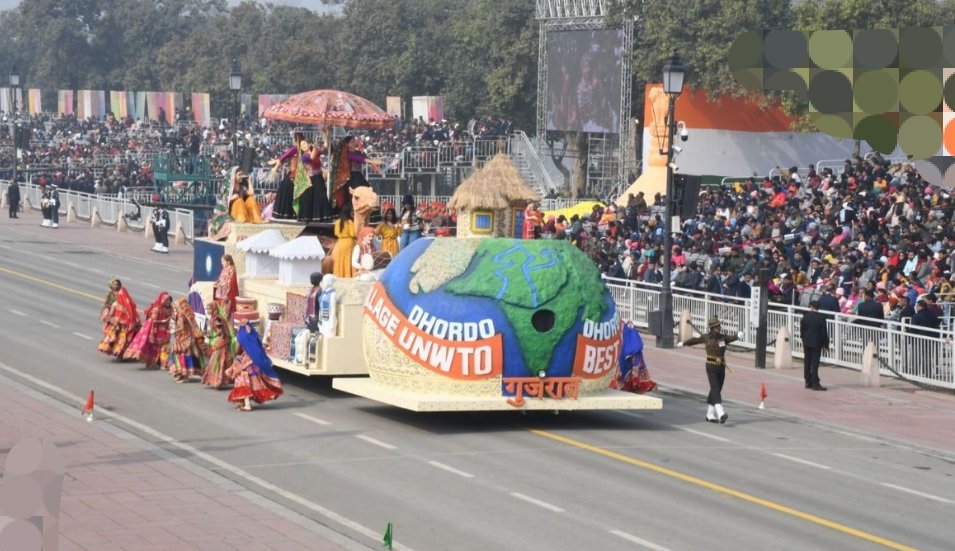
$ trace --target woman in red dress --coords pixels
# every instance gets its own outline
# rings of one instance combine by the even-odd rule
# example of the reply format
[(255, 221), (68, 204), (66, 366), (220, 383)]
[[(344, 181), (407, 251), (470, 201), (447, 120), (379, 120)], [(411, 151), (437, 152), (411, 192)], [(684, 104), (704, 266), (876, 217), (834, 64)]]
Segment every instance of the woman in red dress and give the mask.
[(204, 333), (200, 330), (196, 321), (194, 312), (184, 296), (176, 302), (174, 319), (173, 324), (175, 329), (172, 334), (170, 347), (169, 372), (178, 383), (188, 382), (191, 376), (203, 374), (207, 352)]
[(243, 322), (237, 333), (237, 338), (240, 350), (233, 364), (227, 372), (227, 376), (234, 378), (234, 386), (228, 397), (229, 401), (235, 403), (240, 411), (252, 411), (251, 400), (261, 404), (278, 398), (283, 392), (282, 384), (273, 368), (272, 363), (265, 351), (258, 335), (253, 327)]
[(144, 312), (145, 321), (124, 355), (124, 359), (137, 360), (145, 364), (149, 368), (164, 366), (168, 359), (170, 335), (170, 321), (173, 315), (172, 298), (168, 292), (162, 291), (156, 299)]
[(227, 321), (232, 319), (236, 309), (236, 298), (238, 295), (238, 287), (236, 270), (233, 257), (227, 254), (223, 256), (221, 261), (222, 267), (219, 276), (214, 284), (214, 298), (216, 303), (224, 307)]
[(97, 349), (121, 360), (131, 340), (139, 328), (140, 322), (139, 314), (135, 303), (127, 291), (122, 285), (119, 279), (114, 278), (110, 281), (109, 290), (104, 305), (101, 317), (104, 323), (103, 329), (104, 337)]

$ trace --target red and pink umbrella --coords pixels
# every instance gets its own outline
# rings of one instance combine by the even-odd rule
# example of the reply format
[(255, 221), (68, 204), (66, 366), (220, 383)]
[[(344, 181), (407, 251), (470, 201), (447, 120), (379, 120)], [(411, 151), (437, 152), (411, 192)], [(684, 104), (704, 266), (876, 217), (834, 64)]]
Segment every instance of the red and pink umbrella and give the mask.
[(266, 119), (329, 127), (334, 126), (359, 129), (383, 130), (393, 127), (393, 117), (370, 101), (346, 92), (335, 90), (316, 90), (295, 95), (282, 102), (268, 108), (263, 115)]

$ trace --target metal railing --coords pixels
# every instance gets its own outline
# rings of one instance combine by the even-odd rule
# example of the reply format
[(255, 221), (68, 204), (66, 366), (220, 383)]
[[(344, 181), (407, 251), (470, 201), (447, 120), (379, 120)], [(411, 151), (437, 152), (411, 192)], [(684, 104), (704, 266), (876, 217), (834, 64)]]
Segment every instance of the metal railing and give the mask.
[[(934, 331), (903, 322), (877, 321), (849, 314), (833, 314), (823, 312), (831, 317), (828, 323), (830, 347), (822, 352), (822, 362), (830, 364), (860, 370), (865, 348), (870, 342), (875, 344), (877, 356), (892, 369), (880, 365), (881, 373), (890, 377), (894, 372), (905, 379), (934, 387), (955, 389), (955, 345), (952, 330)], [(714, 314), (719, 317), (725, 331), (743, 333), (738, 345), (755, 350), (758, 310), (756, 301), (676, 288), (674, 292), (674, 321), (677, 328), (682, 311), (688, 309), (691, 323), (698, 328), (705, 328), (707, 319)], [(605, 278), (621, 317), (634, 322), (638, 327), (649, 328), (650, 313), (659, 310), (659, 285), (612, 278)], [(807, 308), (770, 303), (767, 319), (768, 351), (775, 352), (775, 337), (782, 326), (788, 327), (793, 357), (804, 357), (799, 323)]]
[[(151, 218), (154, 209), (152, 207), (140, 206), (125, 198), (65, 190), (58, 190), (60, 198), (59, 212), (62, 216), (68, 214), (69, 206), (73, 204), (78, 220), (90, 220), (95, 209), (104, 225), (117, 225), (121, 214), (130, 229), (142, 231)], [(166, 209), (170, 217), (170, 225), (173, 230), (181, 223), (186, 239), (191, 241), (195, 238), (194, 215), (191, 210), (181, 209)], [(21, 198), (32, 210), (41, 210), (40, 201), (42, 194), (40, 186), (28, 183), (20, 183)], [(0, 192), (5, 194), (10, 184), (10, 181), (0, 181)]]

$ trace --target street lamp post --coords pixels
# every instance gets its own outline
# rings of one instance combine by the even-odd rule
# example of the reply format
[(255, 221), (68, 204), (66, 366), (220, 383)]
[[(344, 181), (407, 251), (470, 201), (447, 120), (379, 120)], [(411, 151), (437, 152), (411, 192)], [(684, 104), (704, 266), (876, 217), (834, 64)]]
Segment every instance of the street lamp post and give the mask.
[(239, 107), (238, 96), (242, 86), (242, 77), (239, 64), (237, 59), (233, 59), (232, 68), (229, 77), (229, 87), (233, 94), (234, 100), (233, 104), (232, 137), (232, 153), (233, 163), (236, 160), (238, 153), (237, 132), (238, 134), (238, 115)]
[(661, 337), (657, 347), (667, 349), (674, 347), (673, 297), (671, 288), (672, 266), (672, 220), (674, 212), (674, 139), (676, 135), (675, 104), (683, 89), (685, 69), (674, 49), (672, 57), (663, 67), (663, 89), (668, 98), (667, 134), (666, 151), (661, 148), (660, 154), (666, 154), (667, 160), (666, 193), (664, 219), (663, 268), (663, 277), (660, 298), (661, 326)]
[(17, 111), (17, 106), (16, 102), (17, 94), (20, 84), (20, 76), (15, 64), (13, 64), (9, 74), (9, 83), (13, 96), (11, 104), (13, 105), (13, 139), (14, 153), (12, 175), (12, 182), (17, 182), (17, 170), (19, 151), (19, 115)]

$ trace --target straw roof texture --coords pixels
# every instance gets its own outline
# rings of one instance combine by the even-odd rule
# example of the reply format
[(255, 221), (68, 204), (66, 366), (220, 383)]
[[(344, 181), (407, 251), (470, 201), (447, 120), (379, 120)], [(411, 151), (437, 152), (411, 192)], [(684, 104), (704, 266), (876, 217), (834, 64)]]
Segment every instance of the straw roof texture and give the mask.
[(463, 182), (457, 189), (448, 204), (449, 208), (465, 210), (484, 209), (498, 210), (507, 208), (517, 202), (539, 201), (541, 197), (526, 182), (515, 165), (506, 154), (500, 153), (494, 157), (482, 168), (478, 170)]

